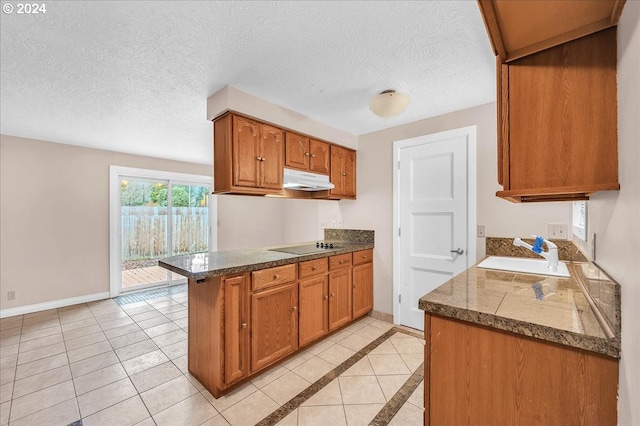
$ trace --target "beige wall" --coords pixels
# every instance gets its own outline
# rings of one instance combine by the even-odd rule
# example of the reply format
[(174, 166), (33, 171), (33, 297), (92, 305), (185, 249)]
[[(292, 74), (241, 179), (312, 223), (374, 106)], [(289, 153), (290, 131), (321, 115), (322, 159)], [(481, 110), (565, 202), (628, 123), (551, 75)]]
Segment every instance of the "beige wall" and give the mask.
[(632, 1), (626, 3), (618, 28), (618, 104), (619, 124), (618, 135), (620, 191), (596, 193), (588, 203), (588, 232), (597, 234), (596, 261), (615, 279), (620, 283), (622, 290), (622, 343), (619, 391), (619, 425), (640, 425), (640, 334), (638, 327), (640, 318), (640, 141), (640, 2)]
[[(107, 151), (26, 139), (2, 135), (0, 139), (0, 309), (4, 309), (100, 293), (109, 292), (109, 166), (114, 165), (204, 175), (212, 175), (210, 166), (191, 164), (124, 154)], [(7, 293), (10, 289), (16, 291), (16, 300), (7, 302)]]
[[(571, 223), (571, 203), (559, 203), (514, 204), (495, 197), (495, 192), (500, 188), (497, 182), (496, 103), (491, 103), (360, 136), (358, 146), (357, 169), (358, 201), (341, 201), (340, 205), (345, 227), (372, 229), (376, 231), (376, 249), (374, 253), (374, 309), (387, 313), (392, 313), (392, 257), (393, 234), (392, 227), (393, 203), (392, 175), (393, 141), (474, 125), (477, 127), (477, 223), (486, 225), (486, 236), (528, 236), (532, 234), (547, 235), (547, 223)], [(485, 255), (484, 239), (477, 239), (476, 249), (478, 260)]]

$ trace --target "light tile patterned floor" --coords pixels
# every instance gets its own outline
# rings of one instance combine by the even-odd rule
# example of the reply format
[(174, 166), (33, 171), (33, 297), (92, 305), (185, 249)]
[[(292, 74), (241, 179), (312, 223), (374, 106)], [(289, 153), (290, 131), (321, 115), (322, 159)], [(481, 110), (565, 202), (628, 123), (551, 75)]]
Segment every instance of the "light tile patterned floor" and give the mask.
[[(390, 329), (393, 325), (367, 316), (224, 396), (216, 400), (187, 372), (187, 292), (118, 306), (112, 299), (4, 319), (0, 320), (0, 425), (67, 425), (75, 422), (79, 425), (253, 425), (268, 416), (300, 392)], [(282, 419), (279, 425), (367, 425), (422, 363), (423, 345), (421, 340), (403, 333), (396, 333)], [(388, 424), (422, 425), (422, 383)]]

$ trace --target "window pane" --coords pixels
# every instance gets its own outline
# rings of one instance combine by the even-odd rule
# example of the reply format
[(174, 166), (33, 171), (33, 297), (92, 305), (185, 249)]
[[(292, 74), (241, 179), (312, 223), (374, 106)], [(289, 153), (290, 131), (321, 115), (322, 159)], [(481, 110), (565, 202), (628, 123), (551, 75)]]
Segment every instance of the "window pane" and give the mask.
[(209, 186), (181, 185), (174, 185), (172, 188), (172, 220), (173, 224), (172, 233), (172, 239), (173, 255), (202, 252), (208, 250), (209, 238), (209, 210), (208, 206), (209, 194)]

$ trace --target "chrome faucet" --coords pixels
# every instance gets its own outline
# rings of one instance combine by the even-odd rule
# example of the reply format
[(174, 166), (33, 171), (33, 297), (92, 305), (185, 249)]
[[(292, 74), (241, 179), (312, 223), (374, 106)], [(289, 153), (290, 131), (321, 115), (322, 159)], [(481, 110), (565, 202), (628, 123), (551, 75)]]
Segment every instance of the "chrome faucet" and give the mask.
[[(524, 247), (541, 256), (547, 260), (547, 269), (551, 272), (558, 272), (558, 254), (557, 245), (539, 236), (534, 235), (535, 241), (533, 246), (524, 242), (519, 238), (515, 238), (513, 242), (514, 246)], [(543, 242), (547, 245), (547, 252), (542, 251), (542, 246)]]

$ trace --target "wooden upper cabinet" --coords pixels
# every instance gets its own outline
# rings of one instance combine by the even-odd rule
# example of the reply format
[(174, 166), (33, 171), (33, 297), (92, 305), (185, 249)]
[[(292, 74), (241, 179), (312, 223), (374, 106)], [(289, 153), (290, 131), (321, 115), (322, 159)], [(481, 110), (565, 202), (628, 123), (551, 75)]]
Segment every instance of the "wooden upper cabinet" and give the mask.
[(285, 158), (285, 167), (292, 168), (322, 174), (329, 174), (329, 143), (320, 141), (294, 132), (286, 131)]
[(282, 193), (282, 186), (284, 162), (284, 131), (277, 127), (270, 125), (239, 115), (228, 113), (214, 120), (214, 193), (261, 194), (267, 194)]
[(502, 0), (477, 0), (493, 49), (502, 62), (509, 62), (582, 37), (616, 25), (619, 19), (626, 0), (530, 0), (524, 1)]
[(309, 165), (310, 154), (309, 151), (309, 137), (288, 131), (287, 130), (285, 138), (285, 167), (303, 170), (309, 170)]
[(516, 202), (582, 200), (598, 190), (619, 190), (618, 173), (617, 125), (616, 28), (610, 28), (505, 64), (498, 63), (498, 179), (505, 190), (496, 192), (498, 196)]
[(330, 198), (356, 198), (356, 151), (331, 144), (330, 153), (331, 151), (331, 162), (330, 166), (331, 170), (330, 177), (331, 182), (336, 186), (330, 192)]
[(330, 157), (330, 144), (325, 142), (319, 141), (314, 139), (310, 139), (309, 152), (309, 170), (313, 172), (328, 175), (330, 169), (329, 165)]

